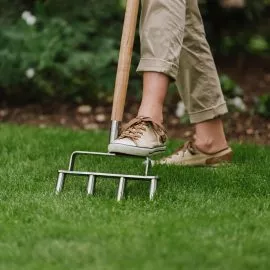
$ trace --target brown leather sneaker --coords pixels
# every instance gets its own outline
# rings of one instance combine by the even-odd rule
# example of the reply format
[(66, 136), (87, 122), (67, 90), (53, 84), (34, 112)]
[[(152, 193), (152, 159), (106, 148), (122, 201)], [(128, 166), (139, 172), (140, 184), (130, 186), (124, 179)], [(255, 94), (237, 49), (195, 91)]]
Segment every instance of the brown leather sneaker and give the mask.
[(139, 156), (148, 156), (152, 154), (165, 151), (166, 148), (165, 143), (167, 138), (165, 128), (161, 125), (154, 122), (151, 118), (145, 117), (136, 117), (127, 124), (121, 131), (121, 136), (108, 145), (108, 151), (111, 153), (118, 153)]
[(233, 152), (231, 148), (229, 147), (215, 153), (206, 153), (198, 149), (193, 142), (189, 141), (183, 147), (178, 150), (173, 154), (156, 162), (156, 164), (176, 165), (185, 166), (185, 165), (190, 166), (217, 166), (231, 161)]

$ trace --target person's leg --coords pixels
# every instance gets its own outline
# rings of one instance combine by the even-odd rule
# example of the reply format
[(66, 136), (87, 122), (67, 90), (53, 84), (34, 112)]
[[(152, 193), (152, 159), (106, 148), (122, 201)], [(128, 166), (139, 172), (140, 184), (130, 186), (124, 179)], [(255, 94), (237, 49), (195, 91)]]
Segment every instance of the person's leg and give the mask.
[(177, 77), (176, 84), (188, 111), (191, 121), (195, 126), (196, 133), (195, 136), (195, 145), (200, 149), (208, 153), (213, 153), (228, 147), (224, 133), (222, 120), (218, 117), (228, 112), (220, 85), (219, 79), (211, 52), (206, 38), (202, 20), (198, 6), (198, 0), (187, 1), (185, 34), (180, 58), (179, 73)]
[(227, 107), (222, 93), (218, 76), (211, 52), (205, 36), (204, 28), (198, 5), (198, 0), (188, 0), (186, 8), (186, 21), (183, 44), (179, 64), (179, 71), (175, 81), (189, 114), (191, 123), (195, 125), (196, 134), (195, 135), (195, 142), (188, 142), (180, 149), (170, 156), (160, 160), (158, 164), (193, 165), (212, 165), (216, 166), (223, 163), (231, 160), (232, 155), (232, 151), (228, 145), (224, 133), (222, 121), (219, 117), (227, 112)]
[(185, 23), (186, 4), (185, 0), (170, 1), (156, 0), (142, 0), (142, 8), (140, 24), (141, 52), (141, 59), (137, 71), (143, 74), (143, 95), (141, 104), (138, 115), (141, 116), (147, 116), (160, 123), (163, 122), (163, 105), (164, 101), (170, 81), (170, 76), (174, 79), (176, 78), (178, 71), (179, 61), (183, 39), (183, 35)]
[(186, 0), (173, 0), (169, 1), (159, 0), (142, 0), (142, 9), (140, 25), (141, 51), (141, 59), (137, 71), (143, 74), (143, 96), (141, 105), (137, 117), (128, 123), (122, 130), (121, 134), (118, 139), (109, 144), (109, 152), (122, 153), (134, 155), (146, 155), (165, 150), (166, 132), (161, 123), (163, 122), (163, 105), (170, 79), (175, 80), (178, 73), (180, 53), (184, 34)]
[(152, 118), (156, 123), (163, 124), (163, 107), (164, 101), (166, 96), (169, 83), (169, 77), (163, 73), (151, 72), (145, 72), (143, 75), (143, 95), (142, 100), (138, 114), (139, 118), (141, 116), (148, 117)]

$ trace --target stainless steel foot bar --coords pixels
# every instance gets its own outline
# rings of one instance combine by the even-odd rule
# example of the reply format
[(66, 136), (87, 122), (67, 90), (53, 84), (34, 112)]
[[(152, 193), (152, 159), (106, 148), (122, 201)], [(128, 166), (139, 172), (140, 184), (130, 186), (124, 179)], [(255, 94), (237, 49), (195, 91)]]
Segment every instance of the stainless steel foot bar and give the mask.
[(66, 178), (67, 175), (84, 176), (88, 177), (87, 192), (88, 196), (94, 195), (96, 182), (98, 177), (106, 178), (111, 179), (119, 179), (119, 182), (117, 196), (117, 201), (121, 201), (124, 197), (125, 190), (127, 181), (131, 180), (148, 181), (150, 182), (150, 190), (149, 194), (150, 200), (153, 200), (155, 193), (157, 188), (158, 176), (150, 176), (149, 171), (151, 170), (151, 166), (152, 162), (150, 158), (147, 157), (144, 163), (145, 165), (145, 175), (136, 175), (118, 174), (110, 173), (92, 172), (78, 171), (74, 170), (75, 160), (77, 156), (82, 155), (95, 155), (111, 157), (117, 157), (119, 156), (114, 154), (108, 153), (92, 152), (80, 151), (76, 151), (72, 153), (70, 158), (68, 170), (58, 170), (58, 178), (56, 186), (56, 194), (58, 194), (63, 190)]

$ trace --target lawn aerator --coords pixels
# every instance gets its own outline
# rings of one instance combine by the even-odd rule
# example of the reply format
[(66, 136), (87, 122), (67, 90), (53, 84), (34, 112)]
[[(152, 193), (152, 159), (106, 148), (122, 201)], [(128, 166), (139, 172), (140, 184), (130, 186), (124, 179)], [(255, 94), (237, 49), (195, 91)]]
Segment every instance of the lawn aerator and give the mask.
[[(119, 58), (114, 94), (112, 113), (111, 119), (112, 121), (110, 135), (110, 143), (118, 137), (119, 129), (120, 124), (123, 118), (124, 107), (126, 98), (131, 62), (136, 28), (139, 6), (139, 0), (128, 0), (127, 3), (123, 30)], [(119, 174), (107, 173), (78, 171), (74, 170), (75, 161), (77, 156), (82, 155), (94, 155), (110, 157), (114, 157), (119, 156), (113, 153), (90, 152), (83, 151), (76, 151), (71, 154), (68, 170), (58, 170), (58, 178), (56, 188), (56, 192), (57, 194), (61, 192), (64, 186), (66, 176), (69, 175), (84, 176), (88, 177), (87, 194), (92, 195), (94, 194), (97, 177), (100, 177), (113, 179), (120, 178), (117, 195), (117, 200), (120, 201), (124, 196), (125, 187), (128, 180), (133, 180), (150, 181), (150, 199), (153, 200), (157, 185), (158, 177), (149, 175), (152, 163), (150, 157), (145, 157), (146, 159), (144, 163), (145, 167), (145, 175), (135, 175)]]

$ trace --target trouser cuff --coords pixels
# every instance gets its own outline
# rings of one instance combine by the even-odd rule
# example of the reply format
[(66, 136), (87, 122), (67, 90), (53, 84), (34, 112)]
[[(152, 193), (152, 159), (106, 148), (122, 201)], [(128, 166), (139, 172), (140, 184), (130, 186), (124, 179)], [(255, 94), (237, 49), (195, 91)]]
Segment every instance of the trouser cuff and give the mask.
[(202, 122), (216, 118), (225, 114), (229, 111), (225, 102), (214, 107), (198, 112), (193, 113), (189, 113), (190, 118), (190, 122), (194, 124)]
[(141, 74), (144, 72), (156, 72), (163, 73), (168, 76), (175, 80), (178, 73), (178, 66), (173, 63), (162, 59), (148, 58), (142, 58), (137, 69), (137, 71), (140, 75)]

